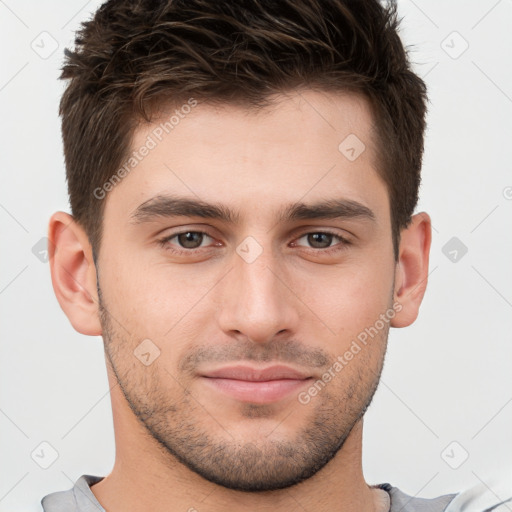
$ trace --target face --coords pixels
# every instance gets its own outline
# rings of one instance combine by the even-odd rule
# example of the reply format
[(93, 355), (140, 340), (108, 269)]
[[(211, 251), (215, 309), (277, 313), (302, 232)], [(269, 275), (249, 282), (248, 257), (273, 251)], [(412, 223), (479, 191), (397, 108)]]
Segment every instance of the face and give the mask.
[(206, 479), (229, 488), (251, 491), (284, 488), (312, 476), (334, 458), (372, 400), (382, 367), (393, 304), (395, 266), (387, 189), (377, 173), (371, 114), (365, 100), (356, 96), (306, 92), (277, 97), (272, 107), (256, 112), (238, 106), (197, 104), (164, 136), (158, 122), (138, 128), (133, 141), (133, 151), (152, 145), (145, 156), (106, 196), (102, 244), (97, 263), (105, 351), (129, 406), (150, 435), (159, 442), (171, 460), (176, 459)]

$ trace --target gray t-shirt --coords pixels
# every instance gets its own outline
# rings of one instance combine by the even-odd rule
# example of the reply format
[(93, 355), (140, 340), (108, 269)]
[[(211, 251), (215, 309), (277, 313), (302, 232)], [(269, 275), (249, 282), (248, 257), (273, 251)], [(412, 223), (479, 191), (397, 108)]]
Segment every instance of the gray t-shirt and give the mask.
[[(72, 489), (65, 491), (57, 492), (50, 494), (43, 498), (41, 502), (43, 507), (44, 512), (106, 512), (96, 498), (89, 487), (102, 480), (102, 477), (87, 475), (82, 475), (77, 481)], [(457, 494), (449, 494), (431, 499), (425, 499), (413, 497), (408, 495), (387, 483), (374, 485), (388, 492), (390, 496), (390, 512), (443, 512)]]

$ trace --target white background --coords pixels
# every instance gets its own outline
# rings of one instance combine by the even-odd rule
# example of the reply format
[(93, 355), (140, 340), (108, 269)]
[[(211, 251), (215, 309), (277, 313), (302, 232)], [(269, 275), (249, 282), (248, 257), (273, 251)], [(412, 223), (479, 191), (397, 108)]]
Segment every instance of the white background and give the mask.
[[(430, 101), (420, 209), (430, 212), (434, 226), (430, 282), (418, 322), (404, 330), (392, 330), (382, 382), (365, 420), (364, 466), (367, 483), (389, 482), (410, 494), (428, 497), (453, 492), (487, 479), (495, 473), (510, 474), (512, 463), (512, 171), (512, 0), (477, 0), (401, 0), (402, 37), (410, 48), (416, 71), (428, 82)], [(58, 80), (64, 47), (71, 45), (75, 28), (99, 6), (100, 1), (68, 0), (29, 1), (0, 0), (1, 65), (0, 69), (1, 151), (0, 223), (1, 227), (0, 278), (1, 351), (0, 356), (0, 511), (40, 510), (40, 498), (51, 492), (69, 488), (81, 474), (107, 475), (114, 461), (113, 429), (101, 338), (84, 337), (73, 330), (54, 297), (48, 267), (31, 250), (46, 234), (48, 218), (57, 209), (69, 211), (57, 109), (63, 86)], [(59, 457), (47, 470), (38, 467), (29, 454), (45, 440), (57, 450)], [(441, 250), (453, 236), (457, 237), (469, 251), (453, 263)], [(52, 43), (47, 31), (59, 46), (50, 57), (42, 59), (30, 45), (39, 45), (39, 51), (50, 51)], [(466, 451), (470, 457), (457, 469), (451, 469), (462, 461)]]

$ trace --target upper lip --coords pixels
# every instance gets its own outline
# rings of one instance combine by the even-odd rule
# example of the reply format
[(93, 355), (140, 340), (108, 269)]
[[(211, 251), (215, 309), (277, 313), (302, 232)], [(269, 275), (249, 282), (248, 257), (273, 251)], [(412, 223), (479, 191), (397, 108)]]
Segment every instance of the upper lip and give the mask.
[(287, 379), (304, 380), (311, 376), (288, 366), (280, 365), (275, 365), (263, 368), (257, 368), (241, 365), (237, 365), (222, 368), (202, 373), (202, 377), (215, 378), (222, 378), (257, 382), (260, 381), (265, 381)]

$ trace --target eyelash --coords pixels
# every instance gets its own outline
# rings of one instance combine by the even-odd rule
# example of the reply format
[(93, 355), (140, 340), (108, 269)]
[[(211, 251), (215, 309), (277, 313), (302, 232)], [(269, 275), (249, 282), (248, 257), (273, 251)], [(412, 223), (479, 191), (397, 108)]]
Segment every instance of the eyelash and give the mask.
[[(340, 243), (324, 249), (312, 248), (305, 248), (315, 252), (321, 252), (325, 254), (333, 254), (344, 250), (351, 242), (337, 233), (327, 230), (322, 230), (318, 231), (310, 231), (302, 234), (295, 240), (297, 240), (311, 234), (321, 234), (330, 235), (340, 240)], [(162, 239), (158, 240), (159, 245), (166, 250), (178, 255), (191, 254), (201, 249), (205, 249), (207, 248), (184, 249), (177, 249), (168, 245), (170, 241), (180, 235), (188, 233), (196, 233), (205, 235), (213, 239), (214, 238), (204, 231), (194, 230), (184, 230), (186, 231), (177, 232)]]

